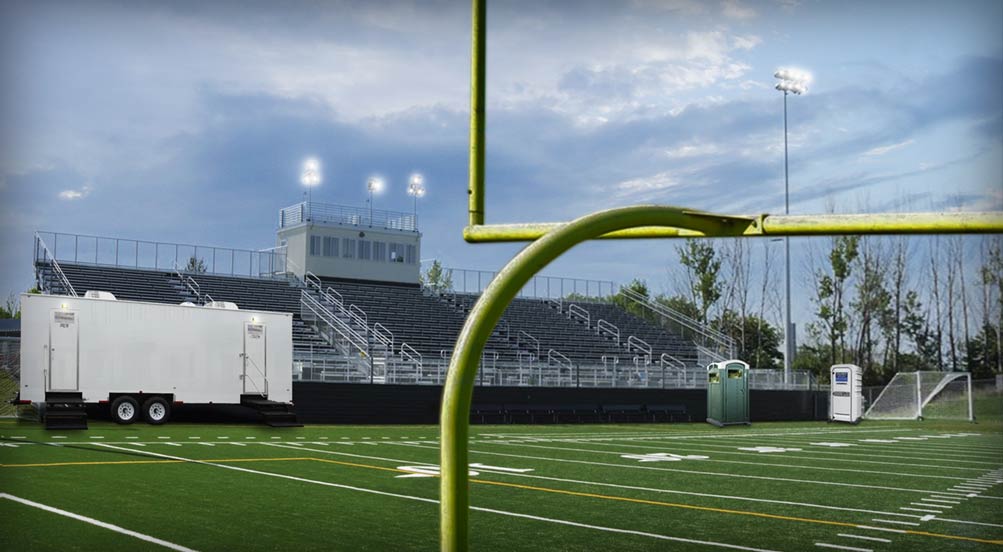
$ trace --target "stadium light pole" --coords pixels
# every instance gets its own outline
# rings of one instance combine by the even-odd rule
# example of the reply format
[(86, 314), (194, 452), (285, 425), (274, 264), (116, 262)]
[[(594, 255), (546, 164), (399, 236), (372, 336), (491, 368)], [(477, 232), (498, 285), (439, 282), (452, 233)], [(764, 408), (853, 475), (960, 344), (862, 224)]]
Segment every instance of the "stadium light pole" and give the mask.
[(373, 199), (374, 193), (378, 194), (383, 190), (384, 182), (382, 178), (378, 176), (372, 176), (367, 179), (367, 189), (369, 194), (368, 203), (369, 201), (370, 221), (371, 228), (373, 224)]
[(407, 191), (408, 195), (412, 196), (414, 201), (413, 219), (414, 229), (417, 230), (417, 200), (425, 195), (426, 191), (424, 184), (424, 177), (419, 173), (413, 173), (410, 177)]
[(308, 220), (312, 219), (312, 189), (316, 186), (320, 184), (321, 180), (320, 164), (318, 160), (314, 158), (309, 158), (304, 161), (300, 178), (302, 185), (306, 186), (308, 191), (307, 214)]
[[(777, 90), (783, 92), (784, 118), (784, 166), (785, 188), (785, 215), (789, 215), (789, 181), (788, 148), (787, 97), (789, 93), (800, 95), (807, 92), (807, 85), (811, 78), (810, 74), (792, 69), (780, 69), (773, 75), (780, 81), (774, 86)], [(784, 334), (785, 338), (784, 357), (784, 369), (783, 380), (785, 384), (789, 383), (792, 364), (795, 350), (794, 337), (791, 325), (791, 294), (790, 271), (790, 236), (785, 236), (785, 321)]]

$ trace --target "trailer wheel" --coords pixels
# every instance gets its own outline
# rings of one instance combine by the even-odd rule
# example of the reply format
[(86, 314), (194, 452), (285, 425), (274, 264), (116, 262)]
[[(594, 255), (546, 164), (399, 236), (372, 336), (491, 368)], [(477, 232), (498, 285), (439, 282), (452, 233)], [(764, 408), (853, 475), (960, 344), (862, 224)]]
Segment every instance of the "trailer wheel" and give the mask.
[(112, 402), (110, 410), (112, 418), (117, 424), (130, 424), (135, 422), (139, 416), (139, 406), (137, 401), (133, 398), (129, 396), (120, 396)]
[(158, 397), (153, 397), (144, 402), (143, 408), (143, 416), (146, 422), (153, 425), (158, 425), (166, 423), (170, 417), (170, 406), (168, 402), (162, 398)]

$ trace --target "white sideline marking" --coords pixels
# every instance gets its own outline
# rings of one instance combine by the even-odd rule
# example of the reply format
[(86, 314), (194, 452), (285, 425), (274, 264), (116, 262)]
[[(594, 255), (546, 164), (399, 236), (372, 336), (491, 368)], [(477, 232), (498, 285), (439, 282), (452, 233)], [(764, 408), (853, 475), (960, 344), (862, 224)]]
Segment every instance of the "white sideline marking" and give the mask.
[(58, 436), (53, 436), (50, 438), (55, 439), (64, 439), (67, 437), (62, 435), (56, 435)]
[(873, 519), (871, 521), (882, 523), (888, 523), (904, 525), (915, 526), (920, 526), (920, 524), (918, 523), (902, 521), (871, 518)]
[(910, 504), (918, 506), (931, 507), (941, 509), (953, 509), (953, 506), (944, 505), (936, 504), (931, 504), (923, 502), (911, 502)]
[(193, 440), (199, 440), (202, 438), (199, 436), (189, 436), (188, 439)]
[(169, 446), (173, 446), (180, 447), (183, 445), (179, 443), (167, 442), (169, 443), (163, 443)]
[(940, 514), (944, 512), (937, 510), (924, 509), (905, 507), (900, 507), (900, 510), (913, 511), (917, 512), (921, 512), (933, 514)]
[(170, 439), (170, 437), (168, 436), (158, 436), (158, 439)]
[[(104, 436), (90, 436), (90, 439), (104, 439)], [(17, 438), (19, 437), (14, 437)], [(21, 438), (23, 438), (22, 436)]]
[(929, 498), (921, 498), (920, 501), (923, 502), (931, 502), (942, 503), (953, 504), (957, 505), (962, 503), (961, 501), (949, 500)]
[[(516, 474), (506, 472), (507, 475), (536, 479), (605, 487), (662, 493), (745, 501), (806, 507), (822, 509), (914, 518), (920, 518), (917, 515), (825, 505), (737, 496), (714, 494), (626, 485), (561, 478), (538, 475)], [(403, 462), (415, 462), (415, 460), (405, 460), (312, 449), (300, 449), (309, 451), (335, 455), (398, 463)], [(468, 467), (477, 467), (486, 471), (492, 471), (496, 468), (474, 463)], [(431, 449), (432, 447), (413, 446), (413, 448)], [(281, 445), (271, 445), (281, 448), (287, 448)]]
[(0, 498), (6, 499), (49, 512), (87, 523), (148, 542), (162, 546), (180, 552), (196, 552), (189, 548), (140, 533), (115, 525), (39, 503), (18, 497), (5, 493), (0, 493)]
[(855, 552), (873, 552), (873, 549), (854, 547), (844, 546), (825, 543), (817, 542), (813, 544), (817, 547), (822, 547), (848, 551)]
[(137, 436), (126, 436), (125, 439), (130, 440), (134, 440), (140, 438)]
[[(187, 458), (132, 449), (105, 444), (99, 444), (98, 446), (120, 450), (221, 468), (247, 473), (267, 476), (330, 487), (404, 499), (433, 504), (438, 504), (440, 500), (371, 489), (303, 478), (277, 473), (261, 471), (230, 465), (220, 464)], [(705, 541), (603, 526), (593, 525), (558, 519), (474, 506), (470, 506), (471, 510), (497, 514), (507, 516), (615, 533), (637, 535), (662, 540), (694, 544), (698, 544), (752, 552), (777, 552), (772, 550), (755, 548), (710, 541)], [(189, 549), (178, 549), (186, 551)]]
[(887, 543), (893, 542), (889, 539), (886, 539), (877, 537), (873, 537), (860, 535), (839, 533), (838, 536), (848, 538), (852, 538), (871, 541)]
[(15, 439), (25, 439), (28, 437), (24, 436), (13, 436), (10, 438)]

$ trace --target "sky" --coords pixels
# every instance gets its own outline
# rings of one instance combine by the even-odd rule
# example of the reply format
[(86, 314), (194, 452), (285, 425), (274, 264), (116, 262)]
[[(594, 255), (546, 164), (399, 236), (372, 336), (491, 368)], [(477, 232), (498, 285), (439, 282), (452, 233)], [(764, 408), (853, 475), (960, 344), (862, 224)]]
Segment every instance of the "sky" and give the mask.
[[(298, 173), (306, 156), (322, 163), (323, 181), (313, 192), (313, 201), (365, 206), (367, 177), (382, 174), (388, 190), (374, 200), (377, 208), (409, 211), (413, 204), (404, 191), (411, 171), (423, 172), (428, 192), (418, 205), (424, 259), (439, 259), (448, 266), (496, 271), (521, 248), (520, 244), (465, 244), (460, 235), (466, 219), (470, 30), (470, 3), (449, 1), (151, 2), (6, 0), (0, 11), (0, 295), (32, 286), (32, 232), (39, 230), (253, 249), (273, 246), (278, 209), (304, 199)], [(791, 213), (1003, 210), (1003, 2), (670, 0), (576, 1), (492, 1), (488, 2), (487, 222), (561, 221), (613, 206), (656, 202), (726, 213), (780, 213), (784, 208), (783, 95), (773, 88), (777, 68), (794, 67), (812, 74), (806, 95), (788, 97)], [(670, 291), (666, 273), (678, 263), (672, 240), (586, 243), (555, 262), (545, 273), (624, 282), (641, 277), (656, 291)], [(805, 321), (809, 307), (804, 277), (795, 281), (795, 321)], [(794, 240), (795, 267), (803, 265), (807, 240)]]

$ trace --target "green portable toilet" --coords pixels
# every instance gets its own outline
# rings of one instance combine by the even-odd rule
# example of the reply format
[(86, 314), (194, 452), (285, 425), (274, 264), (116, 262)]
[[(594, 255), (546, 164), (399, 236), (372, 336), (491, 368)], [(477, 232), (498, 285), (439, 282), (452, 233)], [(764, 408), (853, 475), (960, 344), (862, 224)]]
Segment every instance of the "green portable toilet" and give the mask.
[(719, 427), (736, 424), (750, 424), (749, 409), (748, 375), (749, 365), (739, 360), (728, 360), (722, 362), (709, 364), (707, 370), (707, 402), (708, 422)]

